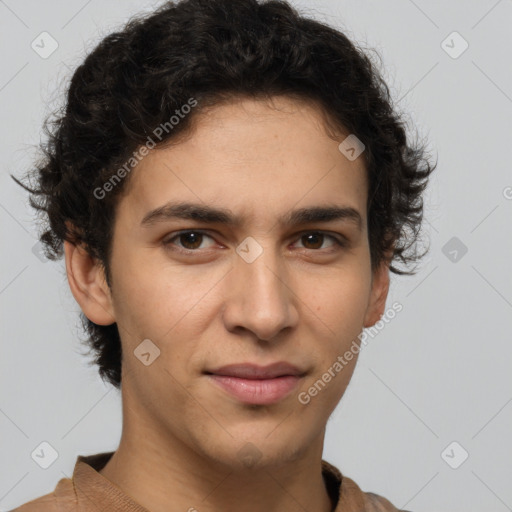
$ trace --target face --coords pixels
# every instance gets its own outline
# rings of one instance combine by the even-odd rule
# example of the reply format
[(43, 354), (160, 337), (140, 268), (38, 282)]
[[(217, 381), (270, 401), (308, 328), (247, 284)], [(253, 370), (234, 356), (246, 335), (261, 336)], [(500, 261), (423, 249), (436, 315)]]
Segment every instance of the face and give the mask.
[[(345, 391), (353, 371), (357, 356), (336, 371), (332, 369), (357, 338), (364, 326), (373, 325), (382, 314), (388, 286), (388, 268), (371, 273), (366, 214), (367, 178), (362, 156), (350, 161), (337, 148), (348, 133), (335, 140), (327, 136), (320, 111), (315, 105), (277, 96), (272, 103), (246, 99), (213, 108), (196, 119), (195, 129), (187, 139), (169, 147), (152, 151), (132, 172), (129, 185), (116, 210), (111, 266), (113, 285), (102, 309), (83, 303), (84, 312), (97, 323), (118, 322), (123, 348), (123, 399), (126, 403), (125, 418), (134, 432), (154, 439), (156, 447), (172, 443), (197, 456), (235, 467), (246, 463), (247, 456), (259, 465), (297, 459), (312, 449), (321, 450), (326, 422)], [(225, 215), (195, 217), (189, 213), (195, 208), (170, 208), (182, 202), (220, 211)], [(312, 210), (308, 218), (290, 215), (296, 210), (339, 208), (337, 214), (321, 218)], [(281, 362), (294, 367), (271, 367), (268, 374), (257, 374), (264, 367)], [(329, 369), (331, 377), (308, 393)], [(221, 370), (223, 366), (245, 364), (251, 366)]]

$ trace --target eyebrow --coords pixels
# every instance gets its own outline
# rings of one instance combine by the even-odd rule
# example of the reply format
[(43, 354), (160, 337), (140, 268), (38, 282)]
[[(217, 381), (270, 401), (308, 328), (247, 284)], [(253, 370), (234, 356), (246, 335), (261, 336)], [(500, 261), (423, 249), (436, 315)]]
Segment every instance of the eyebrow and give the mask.
[[(148, 227), (157, 223), (175, 219), (193, 220), (205, 223), (216, 224), (222, 224), (238, 228), (244, 221), (244, 217), (235, 215), (228, 209), (213, 207), (195, 203), (183, 202), (169, 202), (148, 212), (141, 221), (141, 227)], [(347, 221), (354, 223), (361, 232), (363, 222), (361, 213), (352, 207), (332, 205), (301, 208), (288, 212), (277, 219), (281, 226), (289, 226), (320, 222)]]

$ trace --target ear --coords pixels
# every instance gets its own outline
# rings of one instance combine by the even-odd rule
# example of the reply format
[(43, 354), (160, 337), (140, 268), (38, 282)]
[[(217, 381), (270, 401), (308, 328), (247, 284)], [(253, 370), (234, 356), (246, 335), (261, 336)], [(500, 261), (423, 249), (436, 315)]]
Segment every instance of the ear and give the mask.
[(88, 319), (99, 325), (109, 325), (115, 322), (110, 290), (107, 284), (102, 267), (81, 245), (76, 245), (64, 240), (65, 259), (67, 276), (70, 288), (75, 299)]
[(384, 312), (386, 301), (388, 295), (390, 282), (389, 270), (390, 260), (390, 254), (388, 253), (380, 265), (374, 272), (372, 280), (372, 285), (369, 302), (364, 321), (364, 327), (370, 327), (379, 321)]

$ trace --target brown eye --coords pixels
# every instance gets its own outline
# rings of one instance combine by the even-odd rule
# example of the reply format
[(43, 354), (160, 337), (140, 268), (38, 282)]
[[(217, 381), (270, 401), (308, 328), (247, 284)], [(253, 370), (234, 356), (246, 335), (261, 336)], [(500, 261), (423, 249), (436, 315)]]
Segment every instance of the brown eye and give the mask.
[(300, 239), (303, 242), (304, 248), (314, 250), (320, 250), (326, 238), (331, 239), (334, 243), (329, 247), (331, 248), (337, 245), (342, 247), (346, 245), (342, 241), (335, 237), (321, 232), (310, 232), (302, 235)]
[(185, 231), (175, 234), (173, 237), (163, 241), (164, 246), (168, 247), (173, 248), (175, 239), (180, 243), (175, 246), (176, 250), (195, 251), (200, 248), (201, 244), (205, 237), (212, 239), (209, 235), (200, 231), (188, 230), (190, 231)]
[(203, 235), (201, 233), (190, 232), (186, 233), (183, 233), (178, 236), (181, 244), (187, 249), (197, 249), (201, 244), (202, 239)]
[(324, 236), (323, 234), (317, 233), (313, 233), (311, 234), (303, 235), (300, 239), (306, 242), (302, 242), (305, 244), (306, 248), (313, 249), (320, 249), (323, 244)]

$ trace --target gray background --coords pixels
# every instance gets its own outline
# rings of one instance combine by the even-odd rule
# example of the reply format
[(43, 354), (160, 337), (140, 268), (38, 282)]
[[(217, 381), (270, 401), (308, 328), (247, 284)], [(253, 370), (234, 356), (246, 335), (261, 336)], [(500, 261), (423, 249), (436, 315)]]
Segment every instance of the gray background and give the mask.
[[(511, 383), (512, 253), (512, 177), (510, 159), (512, 127), (512, 1), (452, 1), (302, 0), (293, 2), (307, 13), (337, 26), (364, 47), (374, 47), (382, 55), (387, 79), (399, 108), (409, 113), (409, 119), (428, 140), (439, 163), (426, 195), (426, 236), (432, 248), (415, 277), (393, 277), (388, 306), (397, 300), (404, 309), (365, 346), (347, 393), (329, 422), (324, 457), (367, 491), (383, 494), (397, 506), (416, 511), (512, 511), (512, 387)], [(2, 356), (0, 360), (0, 510), (6, 510), (53, 490), (59, 478), (70, 477), (77, 455), (116, 450), (121, 430), (120, 393), (103, 384), (83, 355), (77, 305), (68, 289), (63, 262), (42, 262), (33, 251), (37, 233), (33, 212), (26, 203), (26, 194), (7, 176), (10, 171), (18, 176), (30, 166), (44, 117), (58, 105), (66, 81), (91, 45), (131, 16), (161, 2), (80, 0), (43, 2), (0, 0), (0, 103), (2, 111), (0, 130), (0, 221), (2, 238), (0, 289)], [(59, 458), (45, 471), (32, 460), (31, 453), (45, 440), (57, 450)], [(49, 32), (60, 46), (45, 60), (30, 47), (43, 30)], [(449, 36), (450, 56), (441, 43), (455, 30), (470, 44), (467, 50), (455, 59), (463, 41)], [(461, 463), (463, 450), (470, 455), (456, 470), (449, 466)], [(455, 440), (456, 448), (443, 451)]]

